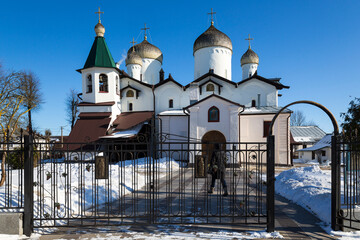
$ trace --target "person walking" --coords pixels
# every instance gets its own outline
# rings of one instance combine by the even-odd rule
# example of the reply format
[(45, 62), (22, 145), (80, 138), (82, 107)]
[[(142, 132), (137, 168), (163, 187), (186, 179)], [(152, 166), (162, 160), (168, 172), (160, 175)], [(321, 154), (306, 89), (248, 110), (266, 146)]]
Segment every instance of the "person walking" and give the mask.
[(211, 174), (212, 178), (210, 188), (208, 191), (210, 194), (214, 192), (215, 184), (216, 179), (220, 179), (221, 182), (223, 187), (224, 192), (223, 196), (228, 196), (227, 185), (225, 180), (226, 162), (226, 156), (224, 152), (221, 152), (221, 147), (219, 143), (215, 143), (214, 146), (214, 150), (211, 157), (209, 169), (208, 173)]

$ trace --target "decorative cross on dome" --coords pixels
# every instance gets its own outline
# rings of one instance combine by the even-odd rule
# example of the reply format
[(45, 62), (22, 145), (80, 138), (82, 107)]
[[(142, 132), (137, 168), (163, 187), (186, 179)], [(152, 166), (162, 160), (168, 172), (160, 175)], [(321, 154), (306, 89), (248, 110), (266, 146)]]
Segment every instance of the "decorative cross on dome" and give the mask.
[(146, 22), (144, 25), (144, 28), (141, 28), (141, 30), (144, 30), (144, 39), (147, 40), (147, 34), (146, 33), (147, 29), (151, 29), (147, 27), (146, 26)]
[(255, 39), (251, 38), (250, 37), (250, 33), (249, 36), (247, 39), (244, 39), (249, 41), (249, 49), (251, 49), (251, 42), (250, 41)]
[(214, 25), (214, 22), (213, 15), (217, 13), (215, 12), (213, 12), (213, 8), (211, 8), (211, 12), (207, 14), (210, 14), (211, 16), (211, 25)]
[(94, 13), (99, 14), (99, 23), (101, 23), (101, 14), (105, 13), (100, 11), (100, 7), (99, 6), (98, 10), (99, 11)]
[(134, 41), (134, 36), (133, 39), (130, 43), (132, 43), (132, 50), (135, 51), (134, 48), (135, 43), (136, 43), (138, 42)]

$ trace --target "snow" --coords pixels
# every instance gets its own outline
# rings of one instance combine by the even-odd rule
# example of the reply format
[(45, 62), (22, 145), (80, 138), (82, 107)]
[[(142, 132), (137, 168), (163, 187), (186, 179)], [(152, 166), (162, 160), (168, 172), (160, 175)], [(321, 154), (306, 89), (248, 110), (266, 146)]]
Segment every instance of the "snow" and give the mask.
[(145, 123), (141, 123), (129, 129), (123, 131), (119, 131), (114, 133), (113, 134), (101, 137), (99, 138), (127, 138), (132, 137), (138, 134), (144, 124)]
[[(122, 186), (120, 187), (107, 188), (106, 180), (96, 180), (96, 184), (94, 187), (94, 163), (80, 162), (82, 163), (65, 163), (60, 159), (57, 164), (49, 163), (44, 163), (34, 169), (34, 182), (39, 183), (39, 178), (42, 177), (41, 186), (34, 187), (34, 217), (38, 218), (48, 214), (49, 218), (53, 214), (64, 217), (69, 213), (73, 215), (80, 214), (92, 207), (94, 199), (94, 188), (97, 192), (96, 203), (99, 205), (116, 200), (123, 196), (143, 187), (146, 183), (146, 169), (150, 168), (153, 162), (158, 170), (160, 178), (165, 176), (170, 169), (175, 170), (179, 168), (179, 164), (172, 159), (166, 158), (157, 159), (151, 162), (151, 158), (138, 158), (140, 159), (124, 161), (109, 165), (109, 178), (111, 186)], [(17, 197), (20, 192), (18, 188), (18, 180), (19, 170), (13, 170), (12, 175), (13, 179), (12, 186), (12, 201), (16, 205), (19, 199)], [(5, 193), (1, 188), (0, 195), (0, 211), (10, 211), (1, 208), (5, 206)], [(71, 202), (68, 204), (64, 204), (69, 201), (67, 191), (71, 191)], [(43, 226), (54, 224), (50, 220), (43, 222)], [(59, 209), (54, 209), (54, 202), (59, 204)], [(80, 184), (84, 184), (82, 191), (78, 191)], [(56, 191), (56, 196), (50, 193)], [(55, 177), (57, 184), (52, 181)], [(62, 224), (61, 220), (55, 223)], [(46, 178), (49, 174), (49, 179)]]
[(330, 228), (331, 220), (331, 170), (321, 170), (318, 164), (311, 165), (313, 166), (295, 168), (281, 172), (276, 178), (275, 185), (275, 192), (301, 206), (318, 217), (323, 223), (321, 225), (325, 231), (332, 235), (340, 237), (344, 240), (349, 239), (360, 239), (360, 231), (348, 232), (334, 231)]
[(320, 219), (327, 224), (330, 224), (331, 214), (331, 175), (331, 171), (322, 171), (318, 165), (312, 165), (314, 166), (295, 168), (285, 171), (284, 171), (277, 176), (275, 183), (275, 191), (279, 194), (303, 207), (316, 215)]
[(180, 115), (184, 115), (184, 116), (186, 115), (183, 110), (171, 110), (169, 111), (164, 111), (159, 113), (158, 115), (176, 115), (176, 116)]

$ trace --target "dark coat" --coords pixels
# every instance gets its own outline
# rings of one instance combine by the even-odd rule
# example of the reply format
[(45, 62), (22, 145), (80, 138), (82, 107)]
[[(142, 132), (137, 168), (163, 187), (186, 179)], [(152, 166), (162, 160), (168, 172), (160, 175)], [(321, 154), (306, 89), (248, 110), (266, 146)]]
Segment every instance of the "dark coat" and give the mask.
[(218, 151), (214, 151), (211, 158), (210, 163), (210, 169), (213, 173), (217, 172), (218, 174), (223, 173), (225, 172), (226, 164), (227, 160), (226, 155), (224, 152)]

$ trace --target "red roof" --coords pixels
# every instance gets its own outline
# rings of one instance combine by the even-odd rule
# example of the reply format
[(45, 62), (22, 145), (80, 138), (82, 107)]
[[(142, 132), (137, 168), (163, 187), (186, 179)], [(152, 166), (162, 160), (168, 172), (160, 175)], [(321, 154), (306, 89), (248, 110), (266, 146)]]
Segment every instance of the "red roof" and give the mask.
[[(81, 118), (77, 120), (66, 142), (67, 143), (86, 143), (93, 142), (97, 141), (100, 137), (105, 135), (109, 125), (111, 119), (107, 117), (105, 118), (87, 118), (83, 119)], [(71, 144), (67, 146), (63, 146), (67, 149), (72, 150), (79, 148), (80, 148), (81, 144)]]
[(121, 113), (114, 122), (113, 125), (116, 126), (116, 130), (118, 131), (121, 130), (125, 130), (130, 128), (141, 123), (149, 120), (153, 117), (154, 113), (155, 112), (149, 111), (143, 111), (141, 112), (129, 112)]

